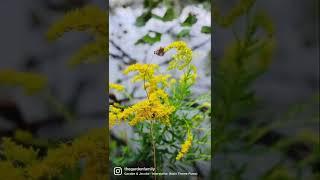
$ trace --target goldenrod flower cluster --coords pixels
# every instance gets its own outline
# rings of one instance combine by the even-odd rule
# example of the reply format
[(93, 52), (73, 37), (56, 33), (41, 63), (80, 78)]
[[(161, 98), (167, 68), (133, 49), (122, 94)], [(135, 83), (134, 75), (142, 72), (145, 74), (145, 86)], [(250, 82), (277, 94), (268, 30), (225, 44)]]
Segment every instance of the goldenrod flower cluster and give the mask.
[(15, 167), (14, 166), (11, 162), (7, 161), (0, 161), (0, 178), (6, 180), (6, 179), (11, 180), (25, 180), (24, 176), (23, 175), (23, 170)]
[[(176, 79), (172, 78), (169, 74), (158, 74), (156, 73), (159, 68), (158, 64), (141, 64), (137, 63), (129, 66), (123, 72), (124, 74), (135, 73), (131, 81), (134, 82), (143, 82), (143, 87), (147, 94), (147, 98), (128, 107), (123, 108), (116, 104), (110, 106), (109, 115), (109, 127), (112, 127), (122, 121), (129, 120), (129, 125), (133, 126), (141, 122), (148, 121), (152, 121), (156, 120), (166, 125), (170, 125), (170, 116), (176, 109), (176, 107), (170, 104), (169, 96), (166, 92), (166, 89), (176, 83)], [(190, 63), (192, 59), (192, 51), (185, 42), (179, 41), (170, 44), (164, 48), (164, 53), (172, 49), (177, 49), (177, 54), (173, 55), (173, 59), (169, 64), (168, 70), (175, 69), (181, 70), (185, 69), (183, 74), (180, 78), (178, 83), (190, 85), (196, 81), (197, 75), (197, 70), (195, 66)], [(188, 152), (191, 147), (193, 137), (189, 128), (185, 142), (182, 144), (181, 149), (176, 157), (176, 160), (180, 160)], [(113, 85), (115, 89), (119, 87)]]
[(168, 102), (168, 97), (166, 93), (162, 90), (159, 90), (155, 91), (150, 94), (150, 98), (137, 103), (132, 106), (131, 107), (124, 110), (124, 114), (129, 115), (134, 115), (134, 117), (129, 123), (129, 125), (133, 126), (140, 122), (146, 121), (149, 120), (158, 120), (164, 124), (166, 125), (170, 125), (169, 115), (175, 110), (174, 106), (171, 106)]
[(116, 105), (110, 105), (109, 108), (109, 127), (113, 127), (115, 125), (120, 123), (120, 119), (122, 119), (122, 114), (120, 113), (122, 113), (120, 108), (116, 107)]
[(56, 149), (49, 149), (46, 157), (42, 160), (29, 167), (27, 167), (26, 171), (30, 179), (44, 179), (44, 177), (48, 177), (48, 179), (52, 179), (62, 174), (64, 169), (70, 169), (76, 167), (80, 160), (84, 160), (85, 162), (83, 173), (81, 179), (85, 179), (85, 177), (90, 175), (92, 179), (103, 179), (106, 173), (107, 164), (96, 163), (99, 162), (107, 162), (108, 158), (106, 150), (108, 149), (106, 142), (107, 142), (106, 129), (96, 129), (81, 137), (77, 139), (75, 139), (71, 145), (63, 144)]
[[(170, 104), (168, 95), (165, 90), (170, 86), (176, 83), (176, 80), (168, 74), (155, 74), (159, 68), (159, 65), (155, 64), (142, 64), (138, 63), (128, 66), (123, 72), (124, 74), (135, 73), (131, 80), (133, 82), (143, 82), (143, 87), (147, 94), (147, 98), (131, 106), (124, 108), (120, 108), (115, 105), (110, 105), (109, 116), (109, 126), (110, 128), (122, 121), (129, 120), (129, 125), (133, 126), (141, 122), (146, 121), (157, 120), (164, 124), (169, 125), (170, 121), (169, 116), (176, 110), (174, 106)], [(184, 41), (176, 41), (163, 48), (165, 53), (171, 49), (176, 49), (177, 53), (173, 56), (173, 60), (169, 64), (168, 70), (175, 69), (181, 70), (186, 68), (186, 72), (180, 77), (180, 83), (185, 83), (190, 85), (195, 82), (197, 75), (197, 71), (195, 66), (190, 64), (192, 57), (192, 51)], [(110, 84), (109, 86), (114, 89), (121, 91), (125, 88), (115, 84)]]
[(173, 57), (173, 59), (174, 60), (170, 61), (168, 69), (171, 70), (176, 68), (180, 70), (184, 69), (185, 67), (189, 65), (192, 59), (192, 50), (188, 47), (186, 43), (182, 41), (175, 41), (164, 48), (164, 52), (166, 52), (172, 49), (176, 49), (177, 51), (177, 53), (171, 57)]
[[(21, 145), (16, 144), (15, 142), (8, 138), (4, 138), (2, 141), (3, 154), (0, 154), (4, 156), (4, 160), (0, 162), (0, 179), (6, 180), (43, 179), (60, 179), (66, 169), (73, 169), (78, 166), (80, 160), (83, 160), (83, 171), (81, 175), (81, 179), (106, 179), (107, 169), (108, 153), (107, 143), (106, 128), (94, 130), (83, 136), (74, 140), (72, 144), (63, 144), (56, 148), (48, 150), (46, 157), (39, 158), (38, 151), (31, 148), (27, 148)], [(102, 163), (96, 163), (98, 162), (104, 162)]]
[(140, 80), (145, 81), (150, 81), (154, 76), (155, 70), (156, 70), (160, 67), (156, 64), (142, 64), (136, 63), (138, 64), (134, 64), (127, 67), (123, 72), (126, 75), (128, 75), (128, 73), (136, 71), (139, 73), (137, 74), (132, 78), (132, 82), (136, 82)]
[(145, 86), (144, 84), (146, 90), (150, 93), (154, 92), (155, 91), (160, 88), (163, 89), (169, 86), (170, 85), (169, 83), (173, 81), (171, 80), (175, 80), (173, 79), (172, 78), (168, 84), (168, 80), (171, 76), (172, 75), (166, 74), (164, 75), (155, 75), (151, 78), (147, 81), (149, 82), (145, 82)]
[(23, 164), (31, 164), (35, 161), (36, 161), (38, 155), (38, 151), (37, 151), (32, 148), (23, 148), (23, 146), (18, 145), (9, 138), (3, 138), (2, 141), (3, 148), (3, 152), (8, 161), (15, 161), (19, 162)]
[(147, 94), (147, 98), (133, 105), (122, 110), (114, 105), (110, 105), (109, 116), (109, 127), (112, 127), (117, 124), (122, 120), (130, 120), (129, 125), (133, 126), (140, 122), (146, 121), (157, 120), (169, 126), (170, 122), (169, 115), (175, 111), (174, 106), (170, 105), (168, 95), (165, 91), (165, 88), (168, 87), (168, 79), (172, 76), (165, 74), (164, 76), (163, 74), (155, 75), (155, 73), (159, 66), (155, 64), (134, 64), (129, 66), (125, 69), (123, 73), (127, 74), (131, 72), (138, 72), (132, 77), (132, 82), (143, 81), (144, 87)]
[(187, 135), (186, 141), (182, 144), (181, 149), (177, 156), (176, 155), (176, 160), (180, 160), (189, 150), (192, 144), (193, 137), (191, 133), (189, 131)]
[(120, 92), (123, 91), (125, 90), (123, 89), (125, 89), (123, 85), (113, 83), (109, 83), (109, 89), (114, 89)]
[(108, 21), (107, 17), (107, 12), (94, 5), (87, 5), (89, 6), (85, 6), (82, 8), (73, 10), (64, 15), (60, 20), (53, 24), (53, 25), (49, 30), (47, 33), (47, 38), (50, 40), (54, 40), (62, 36), (63, 33), (71, 31), (85, 31), (90, 33), (94, 35), (107, 35), (107, 30), (106, 22)]

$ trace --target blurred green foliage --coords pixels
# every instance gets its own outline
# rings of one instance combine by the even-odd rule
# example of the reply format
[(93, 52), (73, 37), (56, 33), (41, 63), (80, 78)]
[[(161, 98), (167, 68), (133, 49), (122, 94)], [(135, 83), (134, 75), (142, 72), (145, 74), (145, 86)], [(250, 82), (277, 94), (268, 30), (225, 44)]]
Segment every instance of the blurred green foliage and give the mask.
[[(312, 100), (294, 105), (295, 108), (288, 110), (288, 115), (275, 119), (276, 115), (269, 115), (274, 116), (274, 120), (267, 118), (266, 122), (262, 116), (255, 113), (262, 111), (259, 99), (255, 94), (254, 85), (256, 80), (266, 72), (270, 66), (275, 48), (275, 28), (271, 20), (266, 13), (254, 7), (255, 0), (241, 0), (223, 16), (221, 15), (217, 1), (213, 1), (213, 16), (216, 26), (227, 29), (231, 29), (234, 35), (234, 42), (229, 45), (225, 50), (223, 56), (213, 64), (213, 79), (214, 83), (213, 90), (212, 109), (213, 113), (212, 126), (213, 162), (212, 179), (245, 179), (246, 175), (252, 170), (252, 159), (246, 158), (240, 162), (230, 158), (236, 156), (263, 156), (267, 153), (278, 153), (282, 157), (272, 156), (275, 160), (279, 159), (276, 163), (265, 169), (262, 173), (258, 174), (258, 179), (282, 179), (286, 180), (295, 179), (317, 179), (319, 172), (318, 165), (320, 161), (319, 156), (319, 129), (313, 127), (319, 126), (319, 113), (314, 113), (319, 106), (319, 97), (317, 94)], [(280, 128), (292, 129), (293, 119), (299, 120), (298, 130), (292, 134), (285, 134)], [(226, 161), (226, 166), (215, 165), (215, 158), (222, 156)], [(236, 31), (235, 26), (239, 19), (246, 23), (239, 32)], [(303, 174), (302, 171), (310, 171), (310, 174)]]
[[(146, 25), (150, 19), (154, 18), (165, 22), (172, 21), (178, 18), (181, 13), (181, 9), (189, 5), (194, 4), (200, 4), (207, 7), (211, 7), (209, 3), (211, 3), (211, 0), (202, 0), (198, 1), (194, 0), (186, 1), (179, 1), (157, 0), (158, 1), (150, 0), (144, 0), (144, 6), (145, 10), (141, 15), (136, 18), (135, 25), (138, 27), (142, 27)], [(190, 37), (190, 33), (191, 29), (190, 29), (197, 21), (197, 14), (189, 13), (187, 17), (183, 21), (179, 23), (181, 27), (184, 27), (181, 31), (176, 34), (174, 38), (179, 39)], [(161, 40), (162, 33), (156, 32), (157, 33), (155, 37), (151, 37), (147, 34), (145, 35), (136, 42), (136, 44), (149, 44), (151, 45)], [(162, 16), (153, 13), (152, 10), (159, 7), (165, 7), (167, 12)], [(208, 26), (203, 26), (201, 30), (202, 33), (207, 34), (211, 34), (211, 28)]]
[(202, 26), (201, 31), (203, 33), (207, 34), (211, 34), (212, 30), (210, 26)]
[(174, 8), (170, 7), (166, 10), (166, 12), (163, 16), (163, 17), (158, 16), (154, 14), (153, 13), (153, 17), (161, 20), (165, 22), (174, 20), (176, 18), (176, 14), (175, 13)]
[(135, 43), (135, 45), (142, 44), (148, 44), (153, 45), (155, 43), (160, 41), (161, 39), (162, 34), (157, 32), (150, 32), (144, 36)]
[(185, 37), (190, 37), (190, 29), (183, 29), (177, 34), (177, 38), (180, 38), (178, 39)]
[[(106, 129), (103, 128), (90, 131), (86, 134), (75, 139), (70, 143), (60, 143), (53, 147), (50, 145), (41, 143), (42, 146), (39, 146), (39, 142), (44, 142), (45, 140), (34, 138), (27, 132), (18, 132), (17, 135), (20, 140), (24, 140), (20, 146), (17, 141), (11, 138), (3, 138), (1, 142), (1, 148), (0, 155), (1, 159), (0, 164), (0, 179), (12, 179), (16, 180), (25, 179), (90, 179), (107, 179), (107, 163), (99, 163), (99, 161), (103, 162), (107, 162), (108, 158)], [(43, 148), (48, 149), (45, 154), (40, 152)], [(80, 165), (81, 161), (85, 163), (81, 164)]]
[(0, 70), (0, 85), (5, 86), (22, 87), (28, 95), (31, 95), (36, 93), (45, 89), (47, 85), (47, 79), (44, 75), (36, 73), (26, 72), (20, 72), (12, 70)]
[(189, 27), (196, 23), (197, 22), (197, 18), (196, 15), (195, 15), (191, 13), (190, 12), (188, 16), (181, 24), (181, 26), (185, 26)]

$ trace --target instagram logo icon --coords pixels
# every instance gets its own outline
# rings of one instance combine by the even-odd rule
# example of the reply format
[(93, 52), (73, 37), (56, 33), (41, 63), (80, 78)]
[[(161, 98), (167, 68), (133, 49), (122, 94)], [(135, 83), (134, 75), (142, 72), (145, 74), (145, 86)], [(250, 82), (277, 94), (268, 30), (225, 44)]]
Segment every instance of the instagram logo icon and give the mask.
[(122, 168), (120, 167), (114, 167), (114, 175), (122, 175)]

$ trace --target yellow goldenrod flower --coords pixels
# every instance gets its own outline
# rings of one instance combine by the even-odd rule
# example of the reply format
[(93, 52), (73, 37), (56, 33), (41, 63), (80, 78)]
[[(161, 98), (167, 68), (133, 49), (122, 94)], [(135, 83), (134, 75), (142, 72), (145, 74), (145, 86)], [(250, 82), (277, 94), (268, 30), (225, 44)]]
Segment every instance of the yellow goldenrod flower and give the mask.
[(139, 73), (133, 77), (132, 82), (136, 82), (140, 80), (149, 80), (153, 75), (156, 69), (157, 69), (160, 67), (156, 64), (141, 64), (137, 63), (129, 66), (122, 72), (127, 75), (128, 73), (136, 71)]
[[(124, 108), (122, 112), (112, 112), (109, 116), (110, 122), (110, 126), (116, 125), (118, 120), (130, 120), (129, 125), (133, 126), (141, 122), (146, 121), (151, 121), (155, 120), (159, 121), (164, 124), (170, 125), (170, 115), (175, 111), (175, 107), (170, 104), (169, 99), (169, 95), (165, 92), (165, 88), (175, 83), (175, 79), (169, 80), (172, 76), (168, 74), (154, 74), (159, 69), (159, 65), (155, 64), (141, 64), (137, 63), (129, 66), (122, 72), (127, 75), (131, 72), (136, 72), (136, 73), (131, 80), (133, 82), (142, 81), (144, 82), (143, 87), (147, 95), (147, 99), (141, 101), (129, 107)], [(188, 73), (187, 77), (186, 77), (188, 81), (195, 81), (196, 75), (196, 71), (193, 66), (189, 66), (192, 59), (192, 50), (188, 48), (186, 43), (181, 41), (177, 41), (172, 43), (163, 49), (164, 53), (165, 52), (173, 48), (177, 49), (177, 54), (173, 56), (174, 60), (170, 62), (169, 69), (177, 68), (177, 69), (183, 70), (187, 65), (190, 69), (187, 71), (193, 71), (194, 74)]]
[(115, 125), (120, 123), (121, 117), (121, 113), (122, 113), (120, 108), (115, 107), (114, 105), (110, 105), (109, 108), (109, 128), (111, 128)]
[(146, 85), (145, 88), (148, 92), (152, 92), (160, 88), (161, 89), (168, 87), (169, 83), (168, 85), (168, 79), (172, 76), (168, 74), (164, 74), (166, 75), (155, 75), (151, 77), (145, 85)]
[[(54, 40), (61, 36), (63, 33), (71, 31), (87, 31), (95, 35), (99, 33), (100, 34), (105, 34), (105, 36), (108, 32), (106, 26), (105, 28), (105, 24), (108, 20), (107, 19), (107, 15), (106, 11), (102, 10), (97, 6), (91, 5), (78, 9), (76, 9), (68, 13), (61, 19), (55, 23), (53, 25), (49, 30), (47, 33), (47, 38), (50, 40)], [(81, 21), (78, 20), (81, 19)]]
[(172, 49), (176, 49), (177, 51), (177, 53), (171, 57), (174, 59), (171, 61), (170, 61), (168, 69), (171, 70), (176, 68), (180, 70), (184, 69), (185, 67), (189, 65), (192, 59), (192, 50), (188, 47), (186, 43), (182, 41), (175, 41), (164, 48), (164, 52), (166, 52)]
[(175, 84), (176, 83), (176, 79), (171, 79), (169, 83), (169, 86), (171, 86)]
[(155, 102), (159, 101), (159, 99), (163, 101), (165, 103), (169, 102), (168, 101), (168, 95), (164, 90), (160, 89), (159, 89), (155, 91), (151, 93), (150, 93), (149, 97), (150, 101)]
[(201, 105), (204, 107), (211, 107), (211, 104), (209, 102), (205, 102)]
[(0, 179), (7, 179), (22, 180), (27, 179), (24, 177), (24, 173), (22, 168), (18, 168), (14, 166), (14, 164), (9, 161), (0, 161)]
[(117, 118), (115, 114), (114, 116), (114, 114), (109, 112), (109, 128), (112, 128), (115, 124), (116, 126), (116, 122)]
[(191, 66), (192, 73), (191, 78), (193, 84), (196, 80), (197, 76), (197, 69), (195, 65), (191, 65)]
[[(65, 171), (65, 169), (72, 169), (78, 165), (80, 161), (84, 160), (86, 162), (83, 164), (84, 169), (90, 168), (95, 165), (98, 160), (101, 160), (105, 162), (108, 160), (108, 156), (106, 155), (105, 150), (107, 146), (106, 142), (108, 137), (106, 135), (107, 131), (104, 127), (103, 129), (96, 129), (90, 132), (86, 135), (80, 137), (76, 139), (70, 144), (61, 144), (59, 147), (51, 149), (51, 147), (47, 152), (47, 156), (40, 160), (35, 163), (31, 164), (24, 169), (22, 169), (25, 176), (23, 179), (53, 179), (62, 175)], [(106, 166), (100, 164), (99, 169), (97, 169), (89, 176), (93, 179), (102, 179), (99, 177), (101, 172), (105, 172)], [(9, 179), (16, 179), (14, 178), (6, 178)], [(0, 172), (0, 178), (2, 175)]]
[(147, 121), (155, 120), (159, 120), (161, 122), (166, 125), (170, 124), (169, 116), (175, 109), (175, 108), (167, 103), (161, 103), (159, 96), (163, 96), (161, 97), (167, 98), (167, 95), (163, 94), (160, 93), (158, 97), (156, 94), (151, 94), (149, 99), (144, 100), (133, 105), (130, 109), (126, 109), (124, 110), (124, 114), (131, 116), (133, 115), (134, 117), (129, 123), (129, 125), (133, 126), (140, 122)]
[(123, 92), (125, 88), (123, 88), (125, 87), (119, 84), (111, 83), (109, 83), (109, 89), (114, 89), (121, 92), (122, 90)]
[(32, 163), (37, 160), (38, 151), (30, 147), (31, 148), (23, 148), (23, 146), (17, 144), (9, 138), (3, 138), (2, 141), (3, 149), (3, 153), (8, 161), (18, 161), (23, 163), (24, 164)]
[(190, 131), (189, 131), (187, 135), (187, 137), (186, 141), (182, 144), (181, 149), (176, 158), (176, 160), (180, 160), (189, 150), (192, 144), (193, 137)]
[(140, 122), (147, 121), (156, 120), (166, 125), (170, 125), (169, 115), (174, 112), (175, 108), (169, 104), (168, 95), (163, 89), (158, 89), (150, 93), (148, 98), (137, 103), (131, 106), (126, 108), (122, 111), (121, 109), (111, 105), (109, 109), (109, 126), (110, 128), (117, 124), (122, 120), (130, 120), (128, 125), (134, 126)]
[(169, 117), (172, 112), (174, 112), (175, 108), (169, 104), (168, 95), (164, 90), (164, 88), (168, 87), (168, 80), (172, 75), (166, 74), (155, 75), (155, 71), (160, 67), (156, 64), (133, 64), (126, 68), (123, 72), (125, 74), (132, 72), (137, 72), (137, 74), (132, 78), (132, 82), (140, 81), (144, 81), (144, 88), (147, 94), (147, 99), (141, 101), (125, 109), (119, 113), (114, 113), (110, 115), (111, 121), (110, 120), (111, 125), (115, 125), (117, 121), (116, 118), (120, 118), (122, 120), (130, 120), (129, 125), (133, 126), (140, 122), (146, 121), (157, 120), (164, 124), (169, 125), (170, 123)]

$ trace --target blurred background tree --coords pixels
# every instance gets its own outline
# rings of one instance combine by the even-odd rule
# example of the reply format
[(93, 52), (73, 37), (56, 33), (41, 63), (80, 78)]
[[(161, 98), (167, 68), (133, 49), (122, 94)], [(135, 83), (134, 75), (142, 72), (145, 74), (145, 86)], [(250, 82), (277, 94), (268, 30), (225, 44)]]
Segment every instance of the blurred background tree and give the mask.
[[(275, 2), (270, 1), (266, 2), (250, 0), (243, 0), (238, 2), (230, 3), (219, 1), (214, 1), (213, 8), (214, 27), (217, 47), (214, 52), (213, 77), (214, 81), (213, 90), (213, 133), (212, 137), (213, 149), (213, 164), (212, 179), (319, 179), (319, 174), (319, 71), (317, 31), (318, 6), (316, 1), (305, 3), (293, 2), (280, 2), (289, 8), (286, 12), (275, 8)], [(304, 26), (308, 27), (308, 38), (305, 35)], [(307, 39), (308, 45), (303, 42)], [(306, 24), (298, 26), (296, 24)], [(309, 81), (312, 76), (313, 80)]]

